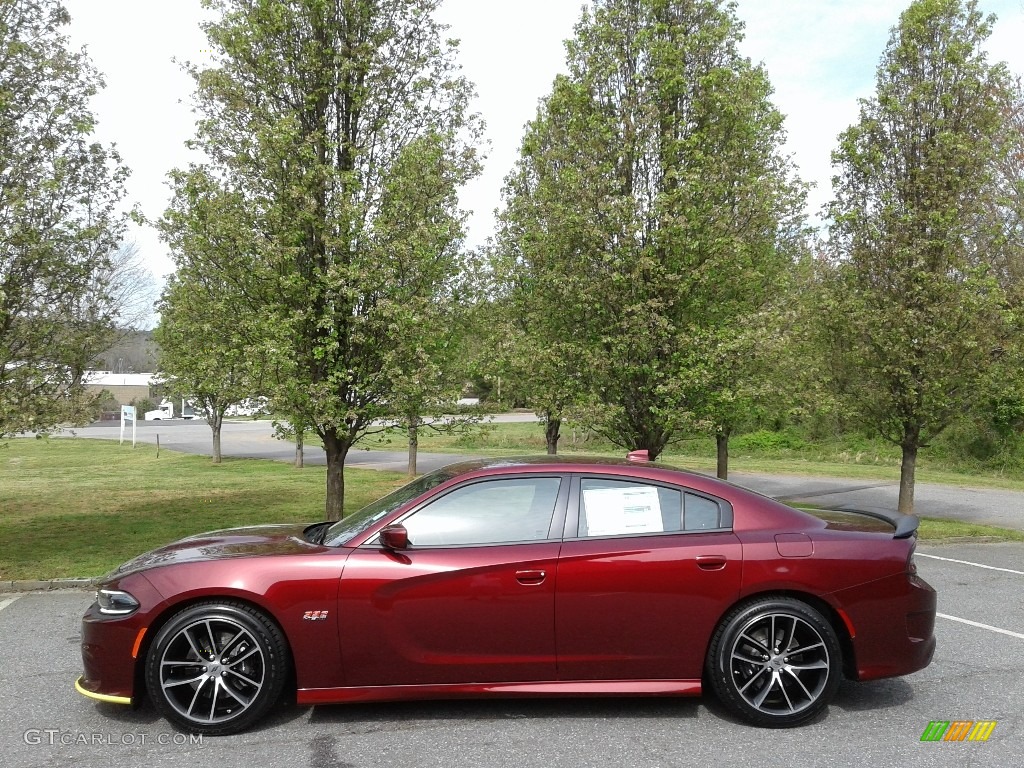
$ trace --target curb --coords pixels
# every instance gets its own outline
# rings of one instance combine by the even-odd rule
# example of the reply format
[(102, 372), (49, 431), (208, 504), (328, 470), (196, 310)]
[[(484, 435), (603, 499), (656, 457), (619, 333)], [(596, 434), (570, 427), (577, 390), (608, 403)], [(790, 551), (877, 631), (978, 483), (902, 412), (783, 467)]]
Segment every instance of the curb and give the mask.
[(48, 580), (8, 580), (0, 581), (0, 593), (46, 591), (66, 589), (75, 589), (80, 590), (93, 588), (98, 578), (61, 578)]

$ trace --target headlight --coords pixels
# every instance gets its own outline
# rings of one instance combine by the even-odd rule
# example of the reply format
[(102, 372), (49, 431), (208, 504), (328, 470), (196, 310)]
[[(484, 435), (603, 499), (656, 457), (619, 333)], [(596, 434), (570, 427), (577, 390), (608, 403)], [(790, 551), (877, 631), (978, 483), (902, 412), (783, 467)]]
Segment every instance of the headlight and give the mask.
[(99, 589), (96, 594), (96, 601), (99, 607), (100, 613), (107, 615), (126, 615), (130, 614), (139, 608), (139, 602), (130, 594), (121, 590)]

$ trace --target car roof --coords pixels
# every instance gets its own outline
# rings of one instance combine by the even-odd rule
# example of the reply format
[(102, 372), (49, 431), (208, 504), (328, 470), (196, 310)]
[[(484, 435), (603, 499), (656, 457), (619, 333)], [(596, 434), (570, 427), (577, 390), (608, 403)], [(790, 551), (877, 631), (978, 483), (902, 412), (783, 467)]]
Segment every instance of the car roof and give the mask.
[(537, 469), (544, 471), (578, 471), (582, 468), (629, 467), (634, 468), (644, 466), (683, 472), (675, 468), (648, 462), (631, 461), (626, 459), (597, 457), (536, 455), (537, 456), (516, 456), (485, 458), (456, 462), (443, 467), (443, 471), (454, 476), (462, 475), (481, 470), (492, 469), (505, 469), (512, 471), (519, 469), (526, 471)]
[(468, 460), (451, 464), (446, 469), (452, 469), (465, 467), (467, 472), (474, 468), (484, 468), (496, 466), (556, 465), (562, 464), (569, 465), (591, 464), (596, 465), (613, 465), (638, 464), (642, 462), (635, 462), (620, 458), (584, 456), (546, 455), (519, 455), (503, 457), (491, 457)]
[(545, 456), (518, 456), (480, 459), (458, 462), (446, 466), (439, 470), (454, 478), (476, 473), (487, 474), (516, 474), (532, 472), (582, 472), (619, 474), (677, 483), (684, 482), (694, 486), (739, 487), (704, 474), (685, 470), (659, 463), (616, 458), (543, 455)]

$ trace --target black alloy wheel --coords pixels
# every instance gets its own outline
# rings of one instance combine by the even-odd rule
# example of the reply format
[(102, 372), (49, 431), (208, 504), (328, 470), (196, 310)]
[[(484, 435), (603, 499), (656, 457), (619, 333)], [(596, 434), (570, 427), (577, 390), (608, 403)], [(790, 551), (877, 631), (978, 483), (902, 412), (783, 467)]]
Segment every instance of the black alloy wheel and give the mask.
[(263, 717), (280, 697), (288, 675), (289, 658), (287, 645), (278, 627), (261, 612), (245, 604), (227, 601), (199, 603), (180, 611), (159, 630), (148, 652), (146, 662), (146, 682), (151, 700), (163, 716), (183, 730), (208, 735), (224, 735), (244, 730)]

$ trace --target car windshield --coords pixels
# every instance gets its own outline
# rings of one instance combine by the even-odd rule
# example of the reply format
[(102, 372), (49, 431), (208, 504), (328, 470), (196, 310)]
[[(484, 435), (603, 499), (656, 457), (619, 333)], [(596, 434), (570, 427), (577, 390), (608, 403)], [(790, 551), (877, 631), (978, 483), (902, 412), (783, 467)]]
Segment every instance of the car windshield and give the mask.
[(338, 546), (364, 531), (405, 503), (450, 479), (453, 475), (443, 470), (439, 470), (420, 477), (337, 522), (327, 529), (323, 542), (329, 546)]

